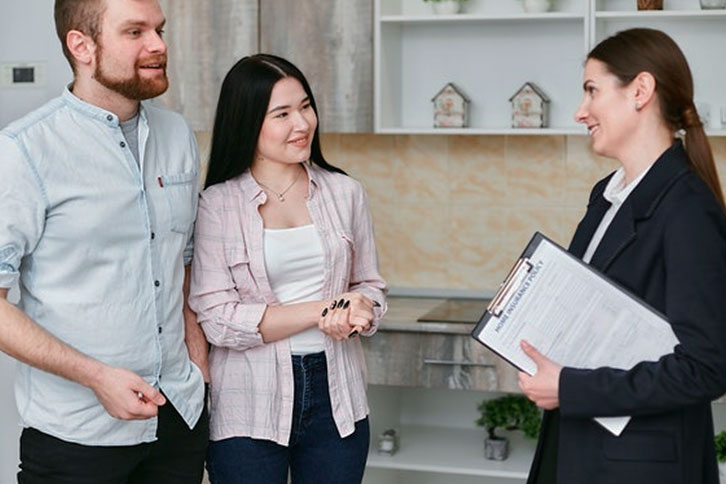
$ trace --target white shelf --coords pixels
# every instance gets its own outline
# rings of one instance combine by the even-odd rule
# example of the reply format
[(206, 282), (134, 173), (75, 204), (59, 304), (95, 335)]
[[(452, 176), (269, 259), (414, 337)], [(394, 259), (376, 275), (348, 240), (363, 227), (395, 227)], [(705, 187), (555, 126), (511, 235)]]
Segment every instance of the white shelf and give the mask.
[(381, 23), (452, 23), (475, 22), (514, 21), (514, 22), (525, 21), (584, 21), (585, 17), (583, 14), (564, 12), (546, 12), (548, 13), (535, 14), (515, 13), (511, 14), (491, 15), (469, 14), (441, 15), (385, 15), (380, 17)]
[(423, 128), (412, 128), (403, 127), (399, 128), (382, 128), (377, 131), (381, 134), (416, 135), (540, 135), (544, 136), (561, 135), (587, 135), (587, 131), (585, 127), (580, 128), (576, 127), (562, 128)]
[(595, 12), (595, 18), (622, 19), (668, 18), (674, 19), (719, 18), (726, 18), (726, 10), (662, 10), (658, 11), (599, 11)]
[[(726, 96), (721, 79), (726, 78), (726, 66), (717, 55), (726, 37), (726, 10), (700, 10), (698, 0), (667, 0), (665, 11), (635, 11), (635, 0), (558, 0), (553, 4), (557, 11), (538, 14), (523, 13), (521, 3), (496, 0), (479, 0), (468, 3), (464, 14), (438, 16), (420, 0), (374, 0), (374, 131), (384, 134), (517, 135), (586, 135), (586, 130), (572, 124), (573, 115), (581, 101), (582, 66), (587, 52), (601, 40), (621, 30), (636, 27), (649, 27), (663, 30), (676, 40), (685, 53), (694, 76), (695, 100), (710, 104), (713, 119), (726, 104)], [(535, 82), (551, 99), (549, 124), (554, 128), (530, 130), (509, 129), (511, 107), (508, 98), (526, 81)], [(431, 127), (433, 115), (430, 100), (446, 82), (454, 82), (471, 99), (469, 129), (435, 129)], [(706, 131), (709, 136), (726, 136), (726, 127)]]
[(368, 467), (375, 468), (431, 472), (462, 475), (496, 477), (514, 479), (527, 479), (535, 447), (535, 441), (525, 439), (520, 433), (510, 434), (510, 455), (505, 461), (486, 460), (483, 455), (483, 439), (486, 433), (481, 429), (465, 429), (418, 426), (402, 426), (399, 431), (401, 438), (399, 451), (392, 456), (380, 455), (375, 451), (375, 442), (373, 442), (367, 463)]

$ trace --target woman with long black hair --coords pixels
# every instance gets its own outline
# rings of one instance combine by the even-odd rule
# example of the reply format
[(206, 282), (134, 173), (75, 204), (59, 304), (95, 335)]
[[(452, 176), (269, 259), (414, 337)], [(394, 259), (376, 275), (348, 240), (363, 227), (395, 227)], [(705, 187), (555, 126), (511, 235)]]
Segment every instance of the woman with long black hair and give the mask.
[(210, 442), (207, 464), (212, 483), (287, 483), (288, 471), (294, 483), (353, 483), (362, 481), (369, 441), (365, 380), (366, 370), (359, 336), (372, 336), (385, 309), (385, 284), (378, 271), (372, 224), (366, 197), (360, 184), (327, 162), (321, 153), (314, 96), (303, 74), (289, 62), (277, 56), (259, 54), (241, 59), (228, 73), (222, 86), (215, 120), (206, 188), (201, 196), (196, 231), (190, 302), (212, 347), (210, 354), (211, 385)]

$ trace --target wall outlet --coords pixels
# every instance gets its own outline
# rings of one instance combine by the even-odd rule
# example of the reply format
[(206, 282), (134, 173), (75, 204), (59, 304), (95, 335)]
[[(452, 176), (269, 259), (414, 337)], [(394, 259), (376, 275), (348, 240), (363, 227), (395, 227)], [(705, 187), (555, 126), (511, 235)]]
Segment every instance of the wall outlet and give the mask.
[(44, 87), (47, 81), (46, 72), (46, 62), (2, 62), (0, 65), (0, 87)]

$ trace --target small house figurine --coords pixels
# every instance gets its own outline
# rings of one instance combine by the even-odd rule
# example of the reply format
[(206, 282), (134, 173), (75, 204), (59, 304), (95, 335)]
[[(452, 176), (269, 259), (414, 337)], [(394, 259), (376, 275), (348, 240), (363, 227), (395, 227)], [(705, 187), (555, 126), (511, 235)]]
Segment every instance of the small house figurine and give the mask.
[(526, 82), (510, 99), (512, 110), (512, 128), (544, 128), (548, 126), (549, 99), (546, 94), (532, 82)]
[(461, 128), (468, 127), (469, 121), (469, 108), (470, 100), (457, 86), (452, 83), (447, 83), (432, 99), (434, 106), (434, 127), (446, 127)]

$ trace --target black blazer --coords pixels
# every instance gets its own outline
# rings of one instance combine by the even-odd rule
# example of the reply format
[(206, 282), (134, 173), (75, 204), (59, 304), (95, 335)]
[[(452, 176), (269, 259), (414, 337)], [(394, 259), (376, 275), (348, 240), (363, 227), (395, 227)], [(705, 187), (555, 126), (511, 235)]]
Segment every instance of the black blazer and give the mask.
[[(726, 393), (726, 217), (706, 184), (688, 167), (686, 154), (679, 140), (657, 161), (622, 205), (596, 250), (590, 264), (667, 316), (680, 343), (672, 353), (655, 362), (643, 362), (628, 371), (605, 368), (590, 370), (563, 368), (560, 378), (559, 410), (546, 413), (528, 483), (548, 482), (546, 469), (556, 464), (558, 484), (642, 484), (647, 483), (718, 484), (710, 401)], [(568, 250), (581, 259), (609, 204), (602, 194), (610, 176), (595, 184), (586, 213), (578, 227)], [(620, 437), (616, 437), (594, 422), (591, 417), (629, 415), (634, 416)]]

